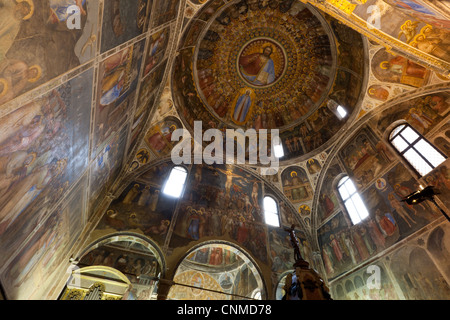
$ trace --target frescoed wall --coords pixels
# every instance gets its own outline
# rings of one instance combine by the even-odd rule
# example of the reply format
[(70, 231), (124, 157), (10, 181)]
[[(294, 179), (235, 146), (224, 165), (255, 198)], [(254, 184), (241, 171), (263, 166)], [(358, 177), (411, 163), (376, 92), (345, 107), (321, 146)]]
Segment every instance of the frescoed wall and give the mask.
[(450, 28), (450, 24), (448, 20), (450, 12), (450, 9), (447, 4), (434, 0), (430, 1), (418, 0), (383, 0), (388, 4), (400, 10), (406, 14), (432, 25), (438, 28), (448, 29)]
[[(263, 285), (261, 277), (253, 262), (239, 249), (229, 244), (212, 243), (200, 247), (189, 253), (178, 267), (174, 278), (177, 284), (171, 290), (169, 294), (169, 299), (184, 300), (220, 300), (229, 299), (233, 294), (235, 298), (246, 297), (259, 298), (255, 295), (256, 291), (262, 297), (266, 296), (266, 292), (262, 289)], [(207, 288), (209, 291), (198, 289), (195, 288)]]
[(171, 137), (173, 132), (178, 129), (182, 129), (183, 127), (180, 120), (172, 116), (168, 116), (162, 121), (153, 125), (149, 130), (144, 138), (146, 143), (156, 155), (169, 155), (172, 149), (176, 143), (171, 141)]
[[(400, 120), (407, 121), (422, 134), (426, 136), (431, 132), (436, 132), (431, 142), (439, 137), (445, 136), (445, 123), (443, 115), (447, 113), (447, 92), (438, 92), (433, 94), (420, 96), (410, 100), (406, 103), (399, 103), (376, 114), (368, 121), (369, 126), (361, 128), (345, 141), (337, 153), (342, 169), (331, 163), (321, 186), (321, 193), (325, 195), (331, 194), (337, 199), (337, 203), (329, 202), (328, 210), (321, 209), (323, 221), (317, 220), (320, 226), (317, 232), (323, 263), (337, 299), (440, 299), (448, 297), (448, 286), (445, 279), (448, 266), (438, 266), (427, 271), (423, 270), (413, 274), (408, 270), (411, 266), (412, 260), (431, 261), (430, 253), (422, 249), (411, 249), (397, 245), (432, 223), (444, 217), (439, 210), (448, 206), (447, 196), (449, 192), (447, 174), (448, 160), (423, 177), (418, 176), (414, 170), (399, 160), (397, 153), (384, 141), (390, 136), (388, 131), (393, 122)], [(353, 225), (346, 211), (335, 213), (333, 208), (343, 209), (337, 189), (337, 183), (342, 175), (348, 175), (353, 181), (370, 215), (360, 223)], [(401, 200), (419, 189), (421, 185), (437, 187), (440, 208), (427, 201), (412, 206)], [(366, 266), (375, 264), (383, 269), (381, 289), (368, 290), (366, 282), (371, 273), (366, 274), (365, 267), (358, 271), (358, 266), (365, 264)], [(410, 261), (409, 265), (398, 266), (394, 263), (380, 262), (389, 260), (382, 254), (389, 249), (398, 247), (398, 261)], [(426, 279), (436, 279), (427, 284), (427, 289), (421, 283)], [(422, 295), (427, 291), (436, 290), (431, 296)], [(440, 148), (446, 145), (436, 143), (436, 147)]]
[(323, 183), (320, 189), (319, 197), (316, 210), (318, 214), (317, 216), (319, 220), (318, 221), (322, 222), (339, 209), (339, 204), (335, 190), (334, 192), (335, 183), (334, 179), (343, 171), (337, 160), (334, 160), (327, 171), (326, 170), (326, 175), (323, 180)]
[[(97, 44), (97, 32), (99, 4), (97, 0), (91, 1), (68, 1), (62, 2), (46, 0), (47, 1), (6, 1), (2, 2), (1, 18), (2, 24), (0, 31), (0, 105), (63, 74), (94, 58)], [(77, 5), (81, 4), (80, 10), (79, 29), (69, 29), (67, 25), (68, 14), (66, 9), (71, 5)]]
[(93, 213), (99, 203), (105, 195), (106, 191), (111, 185), (116, 178), (121, 169), (122, 164), (127, 142), (127, 135), (129, 130), (129, 126), (124, 126), (121, 131), (116, 133), (106, 140), (94, 162), (91, 167), (90, 176), (90, 191), (91, 195), (90, 204), (90, 212)]
[[(122, 1), (75, 0), (61, 1), (12, 0), (0, 2), (0, 121), (1, 125), (0, 144), (0, 240), (0, 279), (9, 299), (25, 299), (54, 297), (58, 295), (58, 283), (65, 274), (70, 256), (88, 223), (122, 169), (129, 146), (134, 147), (137, 143), (136, 132), (142, 130), (152, 110), (151, 96), (144, 95), (148, 90), (155, 99), (162, 81), (154, 81), (143, 90), (140, 84), (145, 51), (151, 40), (149, 28), (153, 0)], [(177, 10), (166, 23), (168, 31), (175, 22)], [(159, 68), (158, 80), (162, 79), (166, 70), (166, 65)], [(136, 108), (138, 97), (146, 104)]]
[[(21, 300), (38, 299), (52, 293), (52, 289), (58, 290), (55, 286), (62, 274), (65, 273), (67, 266), (63, 263), (71, 253), (70, 251), (75, 241), (76, 241), (85, 222), (86, 208), (86, 195), (87, 180), (85, 176), (75, 187), (72, 194), (66, 199), (52, 212), (47, 216), (45, 221), (33, 232), (32, 238), (27, 241), (25, 246), (5, 265), (6, 268), (1, 277), (2, 282), (8, 292), (8, 298), (15, 300)], [(41, 281), (44, 274), (49, 278), (48, 282)], [(10, 249), (17, 248), (17, 244), (12, 244), (15, 246)], [(6, 252), (3, 247), (1, 251)]]
[[(333, 296), (338, 300), (396, 300), (400, 299), (415, 300), (438, 300), (447, 299), (450, 293), (450, 288), (447, 283), (448, 275), (448, 264), (445, 260), (449, 253), (448, 245), (444, 242), (448, 239), (449, 225), (445, 223), (420, 236), (415, 238), (415, 244), (408, 245), (388, 255), (369, 267), (363, 268), (342, 280), (335, 281), (332, 286)], [(379, 283), (375, 283), (371, 278), (376, 271), (379, 276)]]
[(306, 201), (312, 199), (313, 193), (312, 188), (307, 175), (305, 169), (298, 167), (288, 167), (282, 172), (281, 176), (283, 188), (283, 192), (292, 203), (297, 203)]
[(20, 107), (16, 110), (0, 119), (2, 130), (0, 153), (2, 160), (0, 166), (3, 178), (1, 191), (2, 203), (0, 218), (0, 234), (3, 252), (2, 256), (5, 261), (14, 250), (14, 246), (19, 246), (28, 233), (24, 233), (21, 238), (11, 238), (19, 229), (31, 231), (41, 223), (60, 199), (73, 185), (81, 176), (88, 166), (89, 145), (90, 101), (90, 96), (77, 96), (76, 92), (83, 91), (89, 93), (91, 88), (88, 82), (92, 82), (93, 70), (91, 69), (47, 93), (43, 94), (31, 102)]
[(148, 25), (148, 18), (151, 13), (152, 5), (153, 0), (133, 0), (129, 1), (119, 0), (115, 0), (111, 1), (105, 1), (104, 8), (102, 31), (101, 53), (103, 53), (124, 43), (134, 38), (147, 31)]
[(430, 69), (442, 74), (447, 74), (449, 65), (448, 54), (448, 40), (450, 8), (445, 1), (401, 0), (329, 0), (323, 1), (307, 0), (306, 2), (338, 18), (344, 24), (352, 27), (376, 42), (379, 43), (406, 58), (412, 56), (414, 61), (421, 60), (431, 67)]
[(373, 58), (372, 63), (372, 69), (376, 78), (381, 81), (391, 83), (397, 83), (415, 87), (420, 87), (427, 84), (430, 75), (430, 71), (424, 67), (404, 57), (397, 55), (395, 56), (389, 53), (384, 49), (380, 49)]
[[(261, 266), (268, 269), (271, 278), (283, 272), (285, 266), (292, 268), (294, 257), (288, 233), (282, 228), (295, 224), (298, 237), (303, 245), (302, 252), (306, 259), (312, 260), (311, 242), (303, 228), (303, 223), (295, 219), (295, 213), (291, 207), (287, 206), (287, 199), (277, 194), (272, 187), (250, 172), (243, 169), (221, 165), (194, 165), (190, 171), (182, 199), (170, 198), (161, 191), (173, 164), (166, 162), (140, 175), (112, 202), (93, 234), (92, 239), (100, 238), (118, 232), (133, 232), (149, 238), (161, 247), (167, 247), (174, 257), (194, 246), (210, 239), (220, 240), (235, 244), (246, 251)], [(265, 224), (262, 203), (264, 194), (270, 194), (276, 198), (280, 209), (280, 228), (270, 227)], [(213, 258), (208, 254), (208, 264), (213, 263)]]

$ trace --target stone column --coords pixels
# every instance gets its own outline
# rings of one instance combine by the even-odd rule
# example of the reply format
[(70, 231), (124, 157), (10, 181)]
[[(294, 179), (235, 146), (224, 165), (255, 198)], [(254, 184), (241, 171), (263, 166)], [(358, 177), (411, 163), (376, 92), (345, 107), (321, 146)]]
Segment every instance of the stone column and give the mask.
[(171, 288), (175, 283), (171, 280), (165, 279), (160, 279), (158, 285), (157, 296), (157, 300), (166, 300), (169, 292)]

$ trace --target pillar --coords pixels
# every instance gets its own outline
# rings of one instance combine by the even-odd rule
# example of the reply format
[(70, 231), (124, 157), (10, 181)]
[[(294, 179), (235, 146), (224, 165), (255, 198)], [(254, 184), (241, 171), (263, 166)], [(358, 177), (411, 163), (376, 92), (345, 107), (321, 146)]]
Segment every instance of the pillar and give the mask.
[(171, 280), (161, 278), (159, 281), (158, 285), (157, 296), (157, 300), (166, 300), (169, 292), (171, 288), (175, 283)]

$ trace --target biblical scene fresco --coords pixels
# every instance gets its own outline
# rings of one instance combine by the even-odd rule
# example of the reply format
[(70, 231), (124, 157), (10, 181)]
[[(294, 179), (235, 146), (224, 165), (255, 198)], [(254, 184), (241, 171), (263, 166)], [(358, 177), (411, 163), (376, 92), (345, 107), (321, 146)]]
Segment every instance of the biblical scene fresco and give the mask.
[[(448, 62), (450, 45), (449, 36), (449, 30), (450, 25), (448, 19), (450, 11), (447, 5), (440, 5), (447, 10), (447, 16), (445, 17), (442, 10), (440, 13), (432, 7), (431, 1), (413, 0), (383, 0), (383, 2), (372, 0), (358, 7), (352, 12), (365, 21), (376, 23), (379, 30), (384, 33), (401, 41), (422, 52), (443, 60)], [(376, 5), (380, 14), (378, 19), (374, 19), (373, 11), (367, 9), (372, 5)]]
[[(205, 21), (195, 19), (191, 19), (190, 24), (191, 24), (188, 31), (184, 34), (182, 35), (180, 39), (180, 43), (182, 43), (182, 47), (186, 47), (195, 46), (195, 45), (199, 39), (203, 27), (205, 27), (206, 23)], [(210, 10), (211, 11), (214, 9), (205, 9), (206, 11)], [(214, 3), (216, 2), (212, 2), (210, 3)]]
[(440, 130), (440, 132), (436, 134), (431, 142), (436, 147), (444, 154), (448, 157), (450, 156), (450, 143), (448, 142), (448, 138), (450, 138), (450, 124), (447, 122)]
[(156, 97), (154, 93), (148, 101), (144, 104), (138, 104), (136, 107), (131, 130), (129, 152), (133, 152), (132, 151), (138, 142), (138, 138), (148, 119), (151, 111), (155, 102)]
[(92, 214), (98, 205), (103, 199), (111, 185), (119, 173), (121, 169), (124, 158), (124, 154), (126, 153), (128, 132), (129, 130), (129, 125), (127, 124), (121, 128), (118, 132), (108, 138), (101, 147), (98, 155), (94, 160), (90, 168), (90, 176), (91, 174), (90, 183), (90, 211)]
[(61, 276), (66, 271), (57, 268), (67, 257), (69, 250), (77, 239), (84, 223), (87, 180), (85, 176), (77, 185), (72, 194), (59, 205), (54, 212), (50, 214), (45, 222), (38, 228), (32, 237), (9, 264), (2, 276), (2, 283), (5, 287), (8, 293), (8, 299), (26, 300), (29, 299), (39, 299), (49, 292), (49, 286), (54, 285), (53, 281), (42, 282), (42, 274), (46, 274), (49, 279), (54, 280)]
[[(318, 228), (320, 249), (329, 280), (337, 279), (341, 274), (349, 271), (359, 265), (383, 252), (442, 216), (438, 208), (430, 202), (423, 202), (417, 205), (410, 205), (400, 200), (418, 190), (420, 185), (433, 185), (442, 190), (442, 200), (448, 206), (445, 195), (449, 192), (446, 172), (448, 165), (446, 161), (426, 176), (420, 179), (414, 178), (411, 174), (379, 137), (384, 135), (387, 129), (395, 120), (405, 119), (420, 132), (425, 135), (441, 123), (448, 111), (448, 95), (445, 91), (415, 98), (407, 102), (399, 104), (376, 115), (369, 121), (369, 125), (361, 128), (338, 152), (339, 162), (343, 165), (342, 169), (335, 165), (331, 165), (322, 181), (318, 206), (319, 221), (327, 221)], [(352, 224), (346, 212), (334, 212), (340, 207), (338, 202), (334, 202), (327, 196), (331, 195), (338, 199), (335, 178), (345, 171), (353, 180), (370, 215), (356, 226)], [(402, 298), (406, 297), (397, 288), (393, 289), (391, 283), (395, 283), (395, 279), (382, 285), (382, 289), (370, 292), (368, 290), (362, 291), (361, 281), (354, 282), (357, 272), (336, 281), (342, 286), (334, 285), (335, 294), (343, 299), (384, 299), (388, 296)], [(434, 139), (445, 136), (445, 126)], [(345, 288), (345, 282), (352, 279), (349, 283)], [(366, 279), (359, 275), (365, 284)], [(409, 289), (412, 282), (408, 280)]]
[[(378, 263), (370, 266), (372, 268), (365, 268), (353, 274), (345, 280), (337, 281), (332, 284), (332, 297), (336, 300), (398, 300), (400, 297), (389, 275), (382, 264)], [(375, 281), (370, 278), (374, 274), (375, 270), (380, 276), (380, 283), (376, 286)]]
[(106, 244), (94, 249), (82, 257), (78, 265), (81, 269), (87, 266), (105, 266), (117, 269), (128, 277), (134, 288), (140, 283), (147, 282), (148, 280), (148, 286), (154, 280), (150, 277), (157, 277), (161, 272), (161, 267), (158, 262), (158, 260), (152, 252), (138, 243), (123, 241), (119, 241)]
[[(0, 212), (0, 235), (2, 245), (8, 243), (7, 239), (15, 239), (16, 244), (20, 243), (18, 237), (17, 230), (23, 230), (23, 237), (29, 234), (26, 230), (30, 231), (40, 223), (44, 217), (69, 189), (87, 167), (89, 151), (89, 128), (91, 108), (91, 96), (77, 95), (79, 91), (90, 93), (93, 74), (92, 68), (76, 78), (22, 106), (0, 119), (2, 131), (0, 145), (0, 171), (3, 178), (0, 189), (2, 208)], [(1, 255), (6, 258), (5, 254)]]
[(346, 171), (353, 180), (357, 188), (363, 188), (369, 184), (374, 178), (379, 176), (384, 168), (391, 162), (394, 157), (387, 149), (383, 148), (383, 143), (378, 140), (372, 131), (368, 128), (365, 128), (357, 133), (354, 138), (341, 149), (339, 156), (346, 170)]
[(178, 142), (172, 142), (172, 134), (175, 130), (183, 128), (181, 121), (177, 118), (172, 116), (168, 116), (162, 121), (152, 126), (146, 134), (144, 139), (146, 143), (151, 149), (154, 153), (161, 156), (170, 155), (171, 150)]
[[(334, 299), (339, 300), (437, 300), (447, 299), (450, 295), (450, 288), (445, 279), (448, 274), (448, 259), (450, 252), (448, 246), (449, 226), (445, 223), (416, 239), (417, 245), (407, 245), (389, 254), (382, 262), (378, 262), (356, 272), (344, 279), (333, 282), (331, 286)], [(371, 278), (374, 272), (379, 272), (380, 281), (378, 285)]]
[[(447, 299), (450, 295), (450, 288), (447, 283), (439, 268), (442, 261), (438, 261), (438, 266), (430, 257), (428, 251), (424, 248), (411, 246), (407, 246), (392, 256), (392, 262), (390, 267), (405, 298), (409, 300), (436, 300)], [(408, 264), (400, 263), (403, 257)], [(445, 248), (445, 253), (448, 257), (448, 248)]]
[[(170, 248), (183, 247), (211, 237), (233, 242), (249, 251), (256, 259), (265, 264), (276, 263), (273, 261), (278, 253), (286, 255), (283, 263), (290, 263), (292, 257), (287, 254), (290, 244), (289, 240), (284, 236), (288, 233), (281, 228), (272, 228), (272, 233), (277, 234), (271, 256), (268, 256), (268, 233), (261, 206), (263, 194), (261, 181), (251, 174), (238, 168), (233, 169), (223, 166), (196, 165), (189, 174), (183, 198), (178, 200), (164, 195), (161, 190), (173, 165), (166, 162), (152, 168), (135, 179), (109, 207), (94, 233), (97, 237), (116, 232), (127, 231), (145, 235), (161, 246), (170, 239)], [(308, 250), (309, 246), (300, 224), (289, 208), (280, 199), (279, 203), (282, 225), (290, 227), (293, 223), (304, 246), (302, 253), (309, 259), (311, 254)], [(176, 221), (173, 220), (174, 212), (177, 207)], [(278, 272), (277, 266), (273, 271)], [(265, 192), (270, 192), (270, 187)]]
[(283, 191), (286, 197), (293, 203), (298, 203), (313, 199), (313, 190), (305, 169), (296, 166), (286, 168), (282, 173), (281, 178), (283, 187)]
[[(51, 0), (39, 1), (31, 0), (13, 1), (3, 1), (0, 16), (2, 23), (0, 27), (0, 105), (88, 61), (94, 58), (96, 50), (98, 15), (98, 0), (86, 1), (77, 0), (59, 1)], [(68, 29), (70, 15), (67, 9), (72, 5), (78, 6), (80, 12), (78, 28)]]
[(137, 143), (138, 136), (146, 124), (149, 116), (156, 101), (156, 97), (164, 74), (167, 61), (167, 59), (162, 65), (155, 67), (156, 69), (151, 70), (149, 75), (146, 76), (144, 80), (142, 80), (140, 84), (139, 95), (137, 99), (137, 103), (136, 108), (132, 122), (131, 134), (129, 151), (131, 152)]
[[(270, 247), (271, 269), (275, 276), (278, 276), (287, 270), (295, 269), (293, 266), (295, 262), (294, 255), (294, 250), (291, 244), (289, 233), (282, 229), (269, 227), (269, 239)], [(310, 267), (313, 267), (313, 264), (311, 244), (306, 239), (305, 235), (299, 230), (295, 230), (295, 234), (299, 241), (302, 258), (310, 263)]]
[(153, 29), (175, 19), (177, 17), (178, 11), (181, 1), (179, 0), (155, 0), (155, 18), (153, 21)]
[(267, 228), (264, 220), (261, 206), (262, 202), (262, 186), (260, 180), (239, 168), (229, 168), (223, 165), (212, 166), (202, 165), (195, 165), (181, 203), (175, 228), (171, 240), (170, 247), (184, 246), (205, 237), (211, 236), (234, 241), (251, 252), (253, 256), (264, 263), (268, 263), (267, 250)]
[(443, 202), (446, 207), (450, 207), (450, 197), (447, 196), (450, 194), (450, 178), (449, 161), (447, 160), (439, 166), (429, 174), (421, 178), (421, 182), (423, 182), (425, 186), (433, 186), (439, 194), (439, 199)]
[(163, 163), (156, 165), (158, 166), (153, 166), (139, 177), (140, 180), (145, 181), (151, 182), (153, 186), (157, 187), (158, 188), (162, 188), (163, 185), (166, 180), (171, 169), (173, 165), (172, 163), (168, 162), (163, 162)]
[(385, 51), (385, 49), (380, 49), (374, 56), (372, 59), (371, 64), (372, 71), (375, 77), (380, 81), (391, 83), (401, 84), (414, 87), (420, 87), (427, 84), (431, 73), (428, 69), (409, 60), (399, 55), (395, 56)]
[(152, 8), (153, 0), (112, 0), (104, 2), (104, 9), (102, 30), (101, 53), (103, 53), (124, 43), (134, 38), (147, 31), (148, 23)]
[(303, 226), (301, 222), (298, 215), (292, 207), (290, 207), (290, 202), (287, 198), (282, 198), (275, 196), (277, 193), (274, 188), (270, 184), (266, 183), (264, 185), (264, 191), (266, 195), (271, 195), (277, 199), (278, 208), (279, 212), (279, 219), (281, 228), (291, 228), (292, 225), (294, 225), (299, 232), (303, 229), (299, 226)]
[(412, 234), (440, 216), (438, 210), (431, 204), (424, 202), (418, 205), (409, 205), (401, 200), (419, 188), (419, 183), (402, 164), (398, 164), (385, 174), (381, 176), (365, 190), (359, 193), (369, 213), (369, 217), (357, 225), (353, 225), (346, 213), (340, 213), (334, 216), (318, 230), (322, 254), (328, 275), (332, 278), (383, 251), (399, 241)]
[[(10, 277), (8, 291), (20, 298), (41, 297), (39, 293), (55, 295), (54, 280), (49, 272), (55, 270), (54, 276), (66, 273), (58, 267), (65, 264), (68, 252), (60, 248), (70, 248), (92, 214), (86, 211), (96, 207), (103, 199), (120, 169), (127, 149), (129, 135), (133, 138), (131, 146), (136, 145), (136, 133), (142, 129), (150, 113), (165, 70), (165, 65), (157, 70), (152, 69), (148, 76), (150, 80), (144, 90), (137, 92), (144, 51), (147, 42), (146, 33), (153, 4), (153, 0), (114, 0), (108, 1), (88, 0), (9, 0), (0, 2), (0, 132), (0, 204), (0, 243), (2, 276)], [(42, 278), (42, 274), (48, 275), (49, 288), (38, 282), (36, 276)], [(135, 109), (138, 98), (146, 103)], [(5, 265), (8, 261), (20, 267)], [(77, 198), (65, 199), (68, 194)]]
[[(243, 297), (253, 298), (255, 290), (263, 287), (261, 277), (254, 265), (240, 250), (230, 245), (220, 244), (210, 244), (201, 247), (195, 250), (188, 255), (178, 267), (174, 279), (177, 283), (188, 285), (186, 286), (173, 286), (169, 293), (169, 298), (179, 300), (210, 300), (239, 299)], [(196, 289), (195, 287), (207, 289), (207, 290)], [(259, 292), (264, 296), (265, 292)]]
[(155, 68), (155, 66), (159, 64), (165, 57), (166, 50), (169, 42), (171, 29), (170, 26), (150, 36), (150, 40), (148, 46), (147, 53), (145, 58), (144, 77)]
[(163, 79), (165, 72), (167, 64), (167, 59), (153, 69), (144, 79), (141, 84), (141, 95), (141, 99), (144, 98), (156, 88), (158, 88), (163, 81)]
[(401, 103), (390, 109), (376, 115), (371, 121), (375, 129), (380, 136), (384, 133), (387, 127), (395, 120), (404, 119), (423, 135), (425, 135), (437, 125), (441, 123), (450, 110), (450, 95), (446, 92), (440, 92), (438, 93), (432, 94), (420, 97), (407, 102)]
[(101, 62), (99, 68), (99, 80), (97, 92), (97, 104), (95, 110), (95, 121), (94, 144), (93, 148), (94, 152), (93, 156), (97, 155), (102, 144), (110, 135), (118, 131), (128, 118), (128, 114), (134, 103), (136, 88), (139, 76), (138, 71), (140, 68), (145, 41), (142, 41), (132, 46), (126, 48)]
[(430, 0), (382, 0), (395, 8), (400, 10), (406, 14), (411, 16), (426, 23), (430, 24), (438, 28), (450, 29), (450, 23), (448, 19), (450, 13), (450, 9), (442, 1)]
[[(348, 114), (352, 112), (360, 93), (363, 77), (356, 76), (363, 73), (363, 43), (359, 35), (345, 27), (333, 22), (331, 28), (326, 24), (335, 20), (327, 17), (328, 21), (315, 15), (301, 3), (293, 1), (263, 5), (242, 1), (227, 6), (206, 29), (201, 29), (206, 25), (197, 19), (187, 28), (175, 65), (174, 78), (174, 101), (188, 128), (193, 126), (193, 119), (202, 120), (205, 128), (229, 128), (280, 129), (280, 138), (286, 146), (284, 160), (300, 157), (324, 145), (345, 122), (338, 117), (336, 110), (338, 104), (346, 105)], [(209, 5), (197, 14), (198, 19), (211, 16), (206, 11), (217, 10), (219, 6)], [(333, 58), (336, 50), (339, 58)], [(290, 92), (299, 92), (294, 97)]]
[(136, 181), (131, 183), (116, 200), (114, 200), (102, 219), (97, 228), (97, 232), (104, 233), (111, 233), (123, 231), (130, 231), (145, 235), (153, 240), (162, 247), (166, 237), (171, 223), (175, 202), (174, 198), (169, 198), (161, 193), (161, 187), (155, 186), (151, 180), (146, 180), (141, 177)]
[(327, 170), (324, 177), (322, 187), (321, 185), (319, 196), (317, 209), (318, 221), (319, 223), (325, 221), (329, 217), (337, 210), (339, 209), (339, 203), (335, 187), (335, 183), (337, 183), (336, 178), (342, 171), (341, 167), (337, 162), (337, 160), (333, 160), (333, 162)]

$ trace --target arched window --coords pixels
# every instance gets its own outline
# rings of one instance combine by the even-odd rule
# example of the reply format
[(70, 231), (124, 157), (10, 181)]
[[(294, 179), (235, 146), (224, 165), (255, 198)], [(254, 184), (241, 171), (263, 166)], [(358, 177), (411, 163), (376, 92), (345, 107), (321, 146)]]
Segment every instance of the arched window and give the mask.
[(364, 219), (369, 216), (369, 214), (354, 184), (351, 179), (347, 175), (339, 181), (338, 186), (338, 190), (347, 211), (353, 223), (356, 224), (360, 222)]
[(393, 129), (388, 140), (404, 159), (422, 176), (427, 174), (440, 164), (445, 161), (446, 157), (437, 149), (431, 144), (419, 133), (408, 124), (401, 124)]
[(279, 217), (278, 208), (277, 202), (271, 197), (270, 196), (266, 196), (265, 195), (263, 204), (264, 206), (264, 210), (265, 222), (269, 225), (277, 227), (280, 227)]
[(168, 179), (164, 187), (163, 192), (165, 194), (172, 197), (178, 198), (180, 197), (183, 190), (187, 175), (187, 171), (184, 167), (178, 166), (174, 166), (171, 171)]

